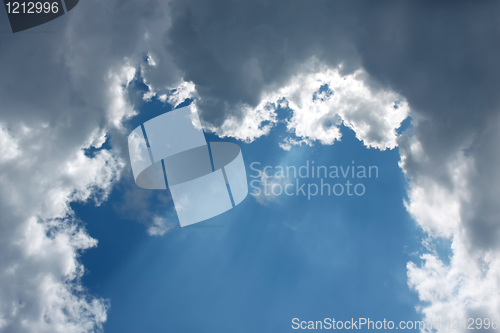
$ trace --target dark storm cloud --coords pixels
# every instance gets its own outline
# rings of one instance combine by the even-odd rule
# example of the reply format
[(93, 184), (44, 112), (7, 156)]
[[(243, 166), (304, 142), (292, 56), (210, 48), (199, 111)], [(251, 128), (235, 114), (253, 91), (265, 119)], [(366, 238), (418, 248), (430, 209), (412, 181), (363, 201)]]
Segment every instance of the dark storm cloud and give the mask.
[(200, 97), (200, 107), (203, 119), (218, 126), (228, 114), (239, 116), (239, 105), (244, 104), (255, 106), (259, 103), (261, 95), (266, 88), (283, 85), (290, 76), (295, 74), (302, 63), (314, 56), (334, 66), (342, 62), (349, 69), (357, 68), (359, 64), (350, 36), (354, 30), (356, 18), (351, 14), (352, 10), (342, 3), (336, 3), (329, 7), (323, 2), (312, 3), (300, 1), (292, 1), (287, 3), (262, 1), (249, 2), (237, 1), (224, 1), (204, 2), (180, 2), (173, 6), (173, 23), (168, 35), (170, 42), (167, 47), (175, 62), (183, 71), (185, 80), (194, 82)]
[[(492, 1), (474, 2), (456, 1), (434, 2), (428, 1), (326, 2), (270, 1), (240, 2), (236, 1), (187, 1), (173, 5), (173, 23), (168, 35), (170, 43), (166, 46), (178, 67), (183, 71), (185, 80), (194, 82), (200, 97), (201, 118), (218, 126), (230, 115), (241, 116), (241, 104), (256, 106), (263, 92), (275, 86), (283, 85), (291, 75), (295, 74), (301, 64), (312, 56), (329, 65), (345, 64), (344, 70), (349, 71), (362, 65), (374, 79), (406, 97), (416, 118), (415, 134), (429, 158), (425, 163), (408, 153), (405, 167), (413, 177), (423, 174), (448, 187), (454, 187), (449, 174), (441, 167), (462, 147), (477, 136), (496, 117), (499, 104), (500, 48), (500, 3)], [(490, 230), (496, 232), (498, 223), (477, 222), (478, 228), (484, 231), (472, 233), (488, 235)], [(477, 243), (489, 238), (478, 237)], [(406, 146), (403, 139), (401, 150)]]
[[(496, 2), (402, 2), (398, 1), (358, 2), (313, 2), (293, 1), (285, 3), (278, 1), (239, 2), (235, 1), (186, 1), (173, 6), (173, 23), (168, 35), (170, 42), (167, 46), (176, 63), (185, 72), (185, 79), (194, 81), (202, 98), (219, 99), (230, 104), (247, 103), (254, 105), (259, 101), (259, 95), (266, 86), (282, 83), (297, 70), (297, 65), (313, 55), (328, 64), (347, 63), (349, 69), (362, 64), (373, 76), (409, 98), (414, 108), (426, 115), (431, 115), (445, 126), (460, 125), (466, 127), (474, 127), (484, 122), (485, 114), (497, 106), (498, 76), (500, 68), (497, 63), (500, 53), (500, 26), (498, 16), (500, 4)], [(255, 60), (254, 68), (247, 65)], [(472, 106), (476, 111), (471, 114)]]
[(363, 33), (357, 36), (357, 46), (363, 60), (363, 64), (369, 73), (389, 85), (408, 98), (413, 110), (429, 119), (417, 128), (417, 133), (426, 145), (426, 151), (436, 158), (444, 152), (451, 150), (473, 131), (485, 126), (496, 112), (500, 100), (498, 96), (500, 67), (497, 60), (500, 56), (500, 23), (498, 17), (500, 3), (496, 2), (378, 2), (363, 10), (360, 19), (364, 26)]
[[(471, 245), (485, 250), (498, 247), (500, 236), (499, 210), (497, 205), (499, 178), (496, 171), (498, 164), (498, 135), (494, 134), (497, 129), (500, 98), (500, 66), (498, 62), (500, 55), (500, 2), (387, 2), (364, 11), (361, 21), (369, 28), (357, 38), (357, 45), (365, 67), (370, 74), (391, 86), (407, 98), (414, 114), (424, 118), (415, 124), (415, 134), (427, 156), (425, 160), (414, 158), (410, 152), (406, 166), (410, 176), (415, 177), (424, 174), (454, 191), (453, 173), (449, 173), (444, 165), (461, 149), (466, 149), (466, 155), (473, 158), (475, 170), (468, 180), (472, 198), (462, 206), (461, 214)], [(404, 144), (400, 146), (404, 154), (407, 148)]]

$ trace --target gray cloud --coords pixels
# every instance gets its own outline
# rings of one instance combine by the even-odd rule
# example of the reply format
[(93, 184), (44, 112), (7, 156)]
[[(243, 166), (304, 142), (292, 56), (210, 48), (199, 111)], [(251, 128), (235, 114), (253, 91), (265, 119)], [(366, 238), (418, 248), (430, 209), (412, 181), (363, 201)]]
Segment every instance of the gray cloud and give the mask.
[(333, 66), (343, 62), (346, 69), (354, 69), (359, 64), (354, 45), (349, 37), (354, 26), (354, 17), (340, 10), (345, 4), (337, 3), (334, 8), (328, 8), (324, 2), (318, 2), (313, 6), (305, 2), (293, 1), (284, 6), (279, 2), (260, 1), (250, 2), (237, 1), (207, 2), (178, 2), (173, 8), (173, 17), (172, 26), (168, 33), (168, 38), (170, 42), (167, 46), (177, 66), (183, 71), (185, 80), (194, 82), (200, 98), (201, 117), (205, 120), (219, 126), (227, 115), (241, 116), (241, 105), (257, 106), (264, 91), (274, 87), (284, 85), (289, 78), (298, 71), (303, 63), (314, 56)]

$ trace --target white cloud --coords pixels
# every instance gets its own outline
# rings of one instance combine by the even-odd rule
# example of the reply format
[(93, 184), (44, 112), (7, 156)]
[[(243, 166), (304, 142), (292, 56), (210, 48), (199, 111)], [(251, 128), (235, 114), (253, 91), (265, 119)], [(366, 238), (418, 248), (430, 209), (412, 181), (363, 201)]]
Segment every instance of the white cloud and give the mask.
[(427, 157), (420, 143), (415, 137), (406, 141), (408, 145), (405, 144), (400, 148), (402, 152), (401, 159), (399, 164), (405, 174), (410, 180), (409, 187), (407, 192), (409, 200), (404, 202), (407, 210), (424, 231), (436, 237), (451, 238), (462, 222), (461, 211), (462, 203), (470, 200), (470, 194), (468, 189), (467, 178), (470, 173), (473, 169), (473, 164), (471, 159), (464, 156), (463, 152), (458, 152), (456, 157), (452, 159), (445, 164), (440, 164), (440, 171), (449, 175), (452, 186), (447, 186), (433, 178), (431, 174), (413, 175), (406, 167), (410, 154), (412, 159), (418, 159), (422, 166), (426, 164)]
[(183, 81), (174, 89), (167, 94), (161, 95), (166, 97), (161, 97), (159, 99), (170, 104), (175, 108), (176, 107), (187, 99), (192, 98), (196, 95), (195, 85), (191, 82), (185, 82)]
[(3, 213), (0, 229), (1, 259), (0, 282), (0, 326), (4, 331), (27, 332), (85, 332), (99, 328), (106, 319), (107, 301), (87, 295), (78, 280), (85, 271), (78, 259), (80, 251), (96, 246), (98, 242), (89, 236), (79, 224), (69, 206), (70, 202), (76, 200), (86, 201), (92, 197), (98, 203), (105, 199), (111, 190), (112, 184), (119, 176), (124, 164), (113, 151), (102, 150), (96, 153), (94, 158), (88, 158), (80, 147), (63, 147), (65, 154), (56, 157), (50, 152), (58, 149), (60, 134), (49, 127), (41, 126), (37, 128), (21, 129), (11, 135), (16, 139), (19, 157), (1, 163), (2, 173), (0, 177), (0, 209)]
[(7, 130), (3, 128), (2, 124), (0, 124), (0, 163), (14, 159), (20, 156), (21, 154), (16, 141), (10, 135)]
[[(97, 241), (88, 234), (70, 207), (70, 202), (93, 200), (97, 205), (106, 199), (125, 166), (122, 138), (127, 138), (123, 121), (137, 113), (129, 100), (127, 89), (138, 72), (160, 92), (182, 81), (172, 68), (163, 46), (154, 42), (162, 39), (169, 25), (168, 14), (168, 3), (148, 4), (109, 0), (111, 1), (81, 1), (71, 13), (35, 29), (56, 32), (49, 34), (2, 34), (0, 58), (0, 101), (0, 210), (2, 214), (0, 225), (0, 330), (7, 332), (98, 332), (107, 318), (108, 301), (88, 294), (79, 280), (85, 270), (79, 259), (81, 251), (97, 246)], [(108, 150), (100, 150), (86, 155), (84, 149), (101, 147), (108, 138), (115, 148)], [(149, 51), (155, 62), (154, 66), (145, 62), (143, 57)], [(155, 71), (141, 70), (145, 66), (152, 67)]]
[(126, 88), (134, 78), (136, 70), (134, 67), (129, 64), (125, 64), (117, 71), (111, 71), (108, 75), (108, 94), (107, 99), (109, 100), (109, 104), (106, 109), (109, 122), (117, 128), (122, 129), (121, 126), (122, 121), (135, 115), (136, 113), (128, 101), (126, 95)]
[(352, 74), (342, 75), (339, 68), (333, 68), (323, 65), (312, 59), (301, 67), (298, 74), (293, 76), (282, 87), (271, 89), (263, 95), (257, 107), (253, 108), (247, 105), (239, 105), (241, 117), (228, 116), (221, 125), (216, 127), (206, 124), (206, 128), (222, 136), (229, 136), (249, 142), (269, 133), (272, 127), (278, 123), (276, 111), (279, 107), (291, 109), (292, 115), (285, 123), (290, 134), (280, 145), (283, 149), (288, 150), (294, 145), (305, 143), (310, 145), (317, 140), (322, 144), (330, 145), (341, 138), (340, 127), (342, 123), (350, 128), (356, 133), (356, 137), (368, 147), (373, 147), (383, 150), (397, 147), (397, 130), (403, 120), (409, 116), (409, 105), (403, 97), (394, 92), (375, 85), (363, 69), (359, 69)]
[(312, 141), (307, 139), (299, 139), (301, 140), (290, 138), (291, 137), (286, 137), (279, 145), (283, 150), (290, 151), (292, 147), (297, 145), (300, 146), (303, 144), (312, 145)]
[(161, 236), (165, 234), (167, 232), (175, 227), (175, 225), (171, 223), (167, 223), (167, 219), (160, 216), (154, 216), (151, 224), (147, 230), (147, 233), (151, 236)]
[(318, 141), (324, 144), (329, 145), (340, 139), (341, 135), (339, 128), (341, 122), (352, 129), (356, 133), (356, 137), (368, 147), (374, 147), (382, 150), (395, 147), (397, 135), (396, 130), (409, 113), (408, 103), (400, 96), (392, 91), (374, 87), (367, 84), (368, 75), (361, 68), (349, 75), (342, 75), (338, 69), (321, 66), (316, 70), (294, 76), (288, 85), (280, 90), (280, 94), (288, 101), (288, 107), (293, 111), (293, 115), (287, 124), (288, 129), (298, 137), (309, 141)]
[[(445, 319), (449, 318), (457, 318), (462, 319), (461, 326), (456, 332), (468, 332), (468, 329), (463, 329), (464, 319), (477, 318), (495, 320), (499, 326), (498, 315), (500, 308), (500, 300), (498, 296), (498, 290), (500, 290), (500, 260), (497, 252), (489, 251), (480, 255), (471, 255), (469, 249), (464, 246), (463, 240), (458, 234), (454, 239), (452, 246), (453, 255), (449, 264), (444, 264), (437, 254), (429, 253), (421, 255), (422, 263), (419, 267), (413, 262), (408, 263), (408, 280), (410, 287), (414, 288), (418, 293), (420, 300), (426, 303), (417, 307), (427, 322), (441, 318), (441, 328), (438, 332), (449, 332)], [(488, 331), (495, 332), (500, 331), (499, 329), (494, 330), (490, 328)]]
[[(418, 135), (410, 137), (404, 135), (400, 140), (401, 166), (409, 180), (407, 210), (429, 236), (430, 252), (421, 254), (421, 263), (408, 262), (408, 285), (417, 292), (422, 304), (417, 307), (427, 321), (437, 318), (486, 318), (498, 320), (500, 309), (500, 248), (496, 245), (498, 240), (498, 219), (493, 219), (490, 223), (486, 218), (496, 210), (500, 179), (496, 174), (496, 162), (500, 159), (495, 142), (498, 138), (498, 121), (491, 121), (489, 130), (472, 139), (465, 137), (460, 145), (443, 153), (432, 149), (425, 137)], [(432, 245), (439, 237), (452, 240), (449, 263), (432, 250)], [(420, 130), (429, 123), (423, 120), (415, 122), (416, 129)], [(448, 332), (447, 327), (442, 326), (439, 332)], [(463, 324), (456, 332), (464, 332)], [(488, 159), (481, 156), (487, 152)], [(494, 240), (491, 245), (485, 241)], [(488, 224), (482, 223), (486, 219)]]
[[(242, 119), (240, 119), (235, 116), (228, 116), (220, 126), (215, 126), (207, 123), (203, 123), (203, 129), (216, 133), (219, 137), (233, 137), (242, 141), (251, 142), (257, 138), (268, 134), (273, 126), (277, 121), (275, 111), (277, 107), (277, 99), (276, 95), (272, 94), (273, 95), (263, 98), (257, 107), (253, 108), (247, 105), (240, 106), (242, 113)], [(197, 110), (195, 101), (193, 104), (193, 110)]]

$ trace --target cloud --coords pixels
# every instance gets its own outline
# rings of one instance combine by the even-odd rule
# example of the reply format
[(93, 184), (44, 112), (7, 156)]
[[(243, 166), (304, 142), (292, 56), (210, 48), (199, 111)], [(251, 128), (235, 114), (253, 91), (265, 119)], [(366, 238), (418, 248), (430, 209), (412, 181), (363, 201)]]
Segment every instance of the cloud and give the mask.
[[(498, 205), (498, 166), (500, 155), (498, 150), (500, 70), (497, 60), (500, 56), (498, 14), (500, 3), (488, 1), (478, 4), (464, 1), (435, 3), (386, 1), (370, 4), (359, 2), (340, 3), (336, 2), (293, 3), (284, 8), (277, 2), (257, 2), (235, 5), (225, 2), (199, 4), (188, 1), (173, 7), (175, 18), (168, 33), (172, 48), (172, 57), (185, 74), (185, 79), (194, 83), (200, 99), (197, 105), (203, 123), (213, 131), (249, 141), (268, 133), (277, 122), (284, 121), (293, 134), (280, 143), (284, 149), (314, 140), (329, 145), (340, 137), (334, 126), (341, 120), (367, 145), (381, 149), (399, 146), (401, 167), (409, 182), (407, 210), (432, 240), (443, 237), (452, 240), (450, 264), (445, 264), (435, 252), (423, 253), (422, 262), (408, 264), (409, 283), (423, 302), (420, 309), (426, 318), (455, 314), (461, 319), (471, 315), (486, 318), (498, 312), (498, 266), (500, 229)], [(291, 96), (287, 100), (293, 117), (284, 120), (275, 116), (283, 95), (277, 92), (288, 87)], [(332, 74), (340, 65), (344, 66), (337, 76), (348, 77), (351, 83), (345, 91), (349, 93), (335, 101), (335, 91), (342, 87)], [(394, 132), (410, 108), (414, 127), (399, 138)], [(324, 70), (309, 72), (303, 68), (314, 57)], [(391, 114), (388, 107), (394, 102), (404, 104), (401, 113)], [(367, 75), (355, 74), (360, 67)], [(328, 107), (330, 102), (337, 110)]]
[(169, 41), (167, 47), (173, 61), (183, 73), (184, 80), (195, 84), (199, 98), (198, 107), (202, 121), (216, 127), (223, 127), (226, 120), (233, 122), (245, 121), (245, 116), (249, 111), (259, 109), (263, 112), (261, 103), (269, 92), (275, 91), (286, 84), (305, 62), (315, 56), (332, 68), (343, 62), (346, 72), (359, 67), (359, 60), (351, 36), (350, 29), (354, 26), (349, 13), (341, 12), (344, 5), (319, 2), (312, 6), (306, 3), (296, 2), (288, 4), (285, 9), (280, 2), (255, 2), (249, 3), (226, 1), (216, 3), (206, 2), (175, 2), (172, 6), (172, 24), (166, 35)]
[[(147, 71), (148, 63), (144, 61), (145, 54), (166, 54), (163, 44), (151, 41), (161, 40), (169, 26), (167, 2), (161, 4), (127, 1), (84, 1), (69, 14), (29, 31), (16, 34), (1, 34), (0, 52), (0, 156), (0, 208), (2, 219), (0, 226), (0, 330), (7, 332), (98, 332), (106, 320), (109, 302), (88, 293), (79, 280), (86, 271), (78, 258), (82, 251), (97, 246), (98, 242), (89, 235), (70, 207), (71, 201), (93, 201), (98, 205), (106, 199), (128, 163), (125, 149), (127, 130), (124, 122), (137, 112), (129, 97), (129, 85), (140, 75), (160, 92), (168, 91), (183, 81), (166, 57), (156, 60), (155, 71)], [(0, 28), (6, 32), (9, 28), (4, 11), (0, 11)], [(102, 149), (106, 140), (112, 149)]]
[(151, 225), (147, 230), (147, 233), (151, 236), (161, 236), (163, 235), (170, 230), (176, 227), (176, 225), (171, 223), (168, 223), (166, 218), (159, 216), (154, 216), (153, 221)]
[[(422, 148), (422, 140), (419, 136), (409, 137), (402, 137), (399, 148), (402, 156), (401, 165), (407, 176), (411, 179), (406, 204), (408, 211), (431, 238), (430, 242), (437, 238), (446, 238), (452, 241), (450, 258), (441, 258), (434, 250), (421, 255), (421, 263), (408, 263), (408, 283), (428, 305), (420, 305), (419, 309), (427, 320), (434, 318), (494, 318), (500, 309), (500, 297), (496, 291), (500, 289), (500, 284), (498, 279), (500, 266), (499, 229), (497, 205), (499, 179), (496, 175), (497, 161), (499, 157), (496, 147), (497, 134), (483, 132), (479, 139), (463, 141), (463, 147), (455, 150), (455, 156), (450, 156), (444, 161), (432, 158), (427, 150)], [(488, 126), (498, 132), (498, 120)], [(488, 150), (488, 157), (482, 155)]]
[[(0, 326), (7, 331), (84, 332), (100, 327), (106, 318), (107, 302), (82, 293), (78, 278), (84, 271), (78, 260), (78, 252), (97, 244), (87, 235), (68, 206), (72, 200), (93, 200), (98, 204), (104, 200), (120, 176), (127, 160), (125, 120), (137, 114), (129, 91), (135, 80), (141, 80), (149, 87), (145, 97), (178, 105), (187, 97), (194, 97), (204, 127), (218, 134), (251, 141), (270, 132), (280, 121), (286, 124), (290, 135), (279, 144), (287, 150), (296, 144), (317, 142), (329, 145), (340, 139), (339, 122), (349, 126), (366, 146), (384, 150), (399, 146), (402, 169), (409, 180), (407, 210), (432, 239), (443, 237), (452, 240), (452, 255), (448, 265), (434, 252), (422, 254), (422, 263), (408, 263), (409, 284), (424, 302), (420, 308), (424, 316), (487, 316), (498, 313), (498, 293), (488, 294), (486, 289), (497, 290), (500, 226), (498, 222), (498, 153), (500, 52), (497, 2), (412, 2), (382, 1), (375, 4), (356, 2), (293, 2), (285, 6), (280, 2), (198, 2), (89, 1), (81, 2), (74, 11), (37, 29), (56, 33), (1, 35), (0, 54), (0, 164), (0, 209), (5, 213), (0, 228), (2, 267), (0, 290)], [(395, 132), (411, 107), (413, 130), (399, 137)], [(152, 233), (162, 233), (163, 220), (152, 219)], [(0, 28), (8, 30), (4, 12), (0, 10)], [(279, 109), (288, 109), (290, 117), (279, 117)], [(98, 149), (108, 139), (113, 150)], [(98, 150), (90, 157), (83, 152)]]
[(443, 237), (452, 241), (450, 258), (442, 258), (432, 251), (421, 255), (422, 262), (408, 263), (409, 285), (417, 292), (423, 303), (418, 307), (426, 319), (441, 317), (474, 318), (491, 318), (499, 312), (498, 262), (500, 258), (499, 244), (498, 177), (497, 169), (500, 155), (497, 148), (499, 124), (498, 113), (500, 100), (498, 96), (500, 68), (492, 59), (500, 56), (500, 48), (491, 42), (498, 38), (499, 28), (493, 13), (498, 11), (498, 3), (486, 2), (476, 7), (466, 2), (433, 4), (388, 2), (377, 8), (368, 8), (362, 17), (370, 28), (364, 35), (358, 37), (360, 54), (366, 69), (374, 78), (396, 88), (407, 99), (412, 111), (413, 129), (398, 139), (402, 168), (409, 181), (407, 208), (418, 224), (427, 232), (431, 240)]
[(55, 129), (41, 126), (20, 129), (20, 133), (9, 133), (17, 141), (4, 148), (20, 152), (16, 156), (0, 164), (3, 171), (0, 177), (2, 221), (0, 225), (0, 258), (2, 265), (0, 275), (0, 328), (5, 331), (26, 332), (77, 332), (88, 331), (101, 327), (106, 318), (107, 302), (86, 294), (79, 281), (85, 271), (78, 258), (81, 251), (96, 246), (98, 242), (89, 236), (69, 207), (69, 202), (77, 200), (84, 201), (93, 198), (97, 204), (105, 200), (125, 164), (111, 151), (103, 150), (88, 158), (80, 147), (63, 147), (66, 156), (52, 159), (51, 149), (57, 150), (59, 136)]
[[(497, 291), (500, 287), (498, 279), (500, 272), (500, 261), (497, 252), (489, 251), (480, 255), (471, 255), (469, 249), (465, 247), (462, 239), (458, 235), (452, 244), (453, 255), (449, 264), (444, 264), (437, 254), (428, 253), (421, 255), (422, 263), (419, 267), (413, 262), (408, 263), (408, 269), (409, 285), (417, 291), (420, 299), (427, 304), (418, 306), (428, 323), (437, 318), (441, 318), (442, 332), (447, 330), (447, 324), (442, 322), (448, 318), (458, 318), (462, 320), (459, 331), (468, 331), (463, 329), (464, 321), (473, 318), (490, 319), (490, 331), (497, 331), (491, 328), (492, 319), (498, 323), (497, 315), (500, 309), (500, 302)], [(472, 322), (467, 321), (466, 327)], [(476, 323), (472, 324), (475, 328)]]
[[(250, 142), (261, 136), (266, 135), (280, 122), (285, 123), (289, 134), (280, 145), (286, 150), (303, 143), (311, 145), (316, 141), (327, 146), (341, 139), (340, 127), (342, 124), (351, 128), (365, 145), (383, 150), (396, 147), (397, 130), (409, 114), (409, 107), (407, 102), (402, 96), (374, 84), (368, 85), (370, 78), (362, 68), (353, 73), (341, 75), (340, 68), (331, 68), (312, 59), (302, 66), (296, 75), (292, 76), (288, 82), (275, 90), (266, 92), (257, 106), (253, 109), (250, 105), (238, 106), (243, 113), (240, 118), (229, 114), (218, 127), (206, 122), (203, 123), (205, 130), (211, 131), (222, 137), (227, 136)], [(288, 110), (292, 115), (287, 119), (279, 121), (278, 112), (279, 108)], [(194, 108), (199, 111), (198, 103), (194, 102)]]
[(20, 155), (21, 153), (17, 144), (16, 140), (10, 136), (7, 130), (1, 127), (0, 128), (0, 162), (5, 162), (14, 159)]
[[(220, 126), (216, 126), (210, 123), (204, 122), (202, 121), (203, 128), (204, 130), (216, 133), (219, 137), (233, 137), (243, 141), (250, 142), (254, 141), (255, 139), (268, 134), (277, 121), (276, 112), (277, 104), (273, 102), (279, 98), (273, 93), (271, 96), (262, 100), (254, 109), (247, 105), (239, 106), (243, 113), (241, 118), (231, 115), (227, 115)], [(195, 101), (192, 105), (192, 111), (200, 113), (199, 102)]]
[[(382, 150), (395, 148), (397, 135), (396, 130), (409, 113), (409, 108), (405, 99), (392, 91), (368, 86), (365, 82), (369, 80), (368, 75), (361, 68), (349, 75), (342, 75), (338, 69), (334, 69), (323, 66), (319, 66), (312, 72), (301, 73), (293, 77), (288, 85), (280, 89), (279, 96), (287, 101), (287, 106), (292, 112), (292, 116), (286, 123), (288, 131), (292, 133), (303, 142), (310, 143), (318, 140), (321, 144), (330, 145), (341, 139), (340, 125), (343, 124), (351, 128), (356, 133), (356, 137), (368, 147), (373, 147)], [(287, 143), (294, 144), (294, 137), (290, 137)]]

